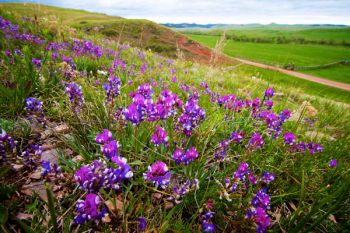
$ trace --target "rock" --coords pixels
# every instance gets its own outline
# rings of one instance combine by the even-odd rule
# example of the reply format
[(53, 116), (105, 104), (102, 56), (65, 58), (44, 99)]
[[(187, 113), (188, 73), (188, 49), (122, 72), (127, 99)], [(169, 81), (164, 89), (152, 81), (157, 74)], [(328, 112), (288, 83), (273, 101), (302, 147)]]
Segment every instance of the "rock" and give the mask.
[(43, 144), (41, 147), (43, 152), (44, 151), (49, 150), (55, 148), (55, 145), (53, 144)]
[(156, 200), (160, 200), (162, 198), (162, 194), (160, 193), (153, 193), (152, 196), (152, 198)]
[(12, 164), (12, 168), (17, 172), (21, 170), (24, 166), (25, 165), (19, 164)]
[(109, 211), (114, 212), (117, 210), (119, 210), (119, 211), (123, 209), (123, 202), (120, 200), (116, 198), (115, 200), (115, 204), (114, 205), (113, 201), (109, 200), (105, 201), (105, 204), (109, 210)]
[(18, 213), (18, 215), (16, 217), (17, 219), (22, 220), (30, 220), (34, 217), (33, 216), (32, 214), (21, 213)]
[(46, 161), (50, 161), (51, 165), (58, 164), (58, 150), (56, 149), (50, 149), (52, 150), (48, 150), (43, 152), (41, 157), (41, 161), (45, 160)]
[(109, 215), (107, 215), (103, 217), (102, 220), (104, 223), (110, 223), (111, 221), (111, 217), (110, 219)]
[(40, 170), (36, 170), (36, 171), (30, 174), (29, 177), (32, 179), (36, 180), (40, 180), (42, 176), (42, 174)]
[(73, 155), (73, 151), (70, 149), (68, 148), (64, 150), (64, 154), (65, 156), (69, 156)]
[(73, 156), (72, 161), (78, 163), (76, 162), (82, 161), (85, 159), (80, 155), (78, 155), (74, 157)]
[(57, 133), (63, 133), (63, 134), (68, 132), (69, 130), (69, 126), (67, 124), (63, 123), (64, 124), (59, 125), (54, 128), (54, 132)]
[(50, 129), (48, 129), (43, 132), (41, 132), (41, 138), (42, 140), (46, 139), (51, 136), (53, 135), (53, 131)]
[(47, 202), (48, 200), (46, 192), (46, 189), (43, 181), (38, 181), (40, 182), (34, 182), (27, 185), (23, 185), (21, 190), (21, 194), (22, 193), (29, 196), (33, 196), (34, 193), (38, 193), (40, 197), (43, 201)]
[(165, 207), (166, 209), (170, 209), (174, 207), (174, 206), (173, 202), (166, 201), (165, 203)]

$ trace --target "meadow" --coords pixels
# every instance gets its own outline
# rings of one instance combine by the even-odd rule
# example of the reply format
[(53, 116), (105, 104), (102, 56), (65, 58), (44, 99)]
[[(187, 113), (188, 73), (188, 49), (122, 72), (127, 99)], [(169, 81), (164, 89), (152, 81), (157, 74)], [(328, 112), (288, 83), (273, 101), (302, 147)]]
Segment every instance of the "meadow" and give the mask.
[(241, 65), (233, 69), (215, 64), (205, 65), (187, 61), (181, 57), (173, 59), (108, 38), (101, 32), (90, 34), (84, 30), (57, 23), (54, 28), (59, 34), (49, 33), (52, 24), (43, 17), (24, 17), (23, 12), (0, 9), (0, 126), (2, 130), (0, 137), (0, 228), (5, 232), (195, 232), (338, 232), (349, 230), (350, 203), (349, 150), (350, 129), (349, 93), (264, 70)]
[(294, 25), (285, 25), (272, 24), (268, 25), (260, 25), (227, 27), (214, 29), (176, 29), (186, 34), (197, 34), (206, 35), (221, 36), (225, 30), (225, 32), (228, 38), (238, 41), (250, 42), (285, 43), (314, 44), (348, 45), (350, 42), (349, 35), (350, 31), (350, 27), (346, 26), (340, 27), (334, 26), (330, 27), (330, 26)]
[[(233, 57), (237, 57), (282, 67), (289, 64), (292, 64), (296, 67), (304, 67), (322, 65), (344, 60), (349, 60), (350, 56), (350, 47), (344, 46), (325, 45), (313, 44), (285, 44), (263, 43), (243, 42), (228, 40), (224, 49), (224, 53)], [(324, 78), (345, 83), (350, 83), (350, 65), (338, 65), (331, 67), (316, 69), (303, 70), (300, 72), (317, 75)], [(200, 35), (186, 34), (192, 39), (213, 48), (221, 36)]]

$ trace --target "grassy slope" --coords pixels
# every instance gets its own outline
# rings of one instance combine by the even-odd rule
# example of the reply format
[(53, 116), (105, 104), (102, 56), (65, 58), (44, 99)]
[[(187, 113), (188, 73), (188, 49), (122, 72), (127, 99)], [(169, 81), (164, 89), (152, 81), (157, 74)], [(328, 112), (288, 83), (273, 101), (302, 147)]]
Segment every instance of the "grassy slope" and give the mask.
[[(324, 141), (325, 152), (318, 156), (299, 156), (295, 158), (282, 150), (284, 146), (267, 140), (266, 150), (258, 151), (253, 154), (244, 148), (236, 147), (231, 150), (228, 157), (236, 159), (225, 164), (210, 164), (209, 174), (204, 174), (206, 161), (213, 157), (212, 151), (208, 150), (238, 127), (245, 124), (245, 118), (235, 114), (235, 121), (224, 122), (225, 112), (215, 107), (208, 96), (201, 95), (200, 105), (207, 110), (207, 119), (193, 137), (190, 143), (200, 149), (200, 159), (188, 167), (170, 166), (171, 170), (181, 174), (201, 175), (201, 188), (194, 197), (193, 193), (188, 194), (184, 202), (169, 210), (163, 208), (163, 203), (155, 205), (150, 195), (155, 192), (143, 183), (142, 173), (152, 161), (167, 159), (135, 140), (132, 127), (124, 128), (113, 122), (108, 124), (122, 145), (121, 152), (133, 164), (133, 168), (140, 165), (135, 171), (134, 177), (123, 194), (126, 201), (125, 209), (117, 212), (129, 217), (127, 221), (117, 220), (112, 216), (115, 229), (130, 227), (132, 231), (138, 216), (146, 214), (148, 228), (152, 231), (196, 232), (200, 230), (197, 225), (198, 207), (193, 204), (199, 201), (200, 206), (208, 198), (218, 199), (218, 187), (206, 178), (212, 175), (215, 179), (222, 180), (224, 176), (231, 176), (237, 164), (236, 154), (240, 161), (247, 160), (255, 170), (261, 171), (267, 169), (278, 174), (277, 181), (271, 185), (273, 212), (280, 206), (292, 212), (280, 215), (280, 224), (275, 224), (273, 231), (280, 231), (280, 227), (289, 230), (293, 229), (296, 223), (302, 223), (303, 218), (314, 205), (317, 213), (307, 223), (315, 223), (329, 208), (312, 204), (317, 200), (326, 201), (327, 205), (333, 206), (335, 197), (331, 195), (334, 187), (343, 180), (336, 180), (342, 178), (347, 170), (347, 137), (349, 130), (349, 109), (323, 98), (302, 95), (305, 90), (279, 82), (274, 85), (275, 91), (284, 93), (283, 101), (273, 97), (276, 112), (286, 108), (296, 110), (304, 100), (309, 100), (318, 111), (316, 124), (312, 130), (338, 136), (335, 142)], [(106, 80), (106, 76), (78, 78), (77, 82), (82, 86), (89, 107), (81, 115), (86, 127), (80, 127), (81, 121), (71, 111), (65, 102), (67, 98), (61, 86), (57, 84), (57, 93), (47, 88), (36, 90), (31, 94), (39, 95), (45, 104), (45, 111), (51, 119), (64, 120), (74, 129), (74, 139), (81, 137), (85, 140), (67, 143), (63, 145), (76, 153), (87, 157), (86, 161), (75, 163), (69, 157), (64, 159), (63, 169), (72, 171), (92, 160), (99, 149), (93, 139), (104, 127), (103, 120), (109, 116), (104, 110), (105, 93), (101, 87), (96, 87), (92, 84), (98, 79)], [(229, 72), (198, 65), (189, 66), (181, 62), (176, 62), (176, 66), (178, 81), (183, 80), (196, 86), (202, 81), (208, 82), (211, 88), (223, 94), (234, 93), (240, 96), (249, 95), (253, 97), (261, 96), (268, 83), (264, 80), (255, 80), (247, 76), (258, 72), (275, 80), (270, 71), (258, 70), (254, 73), (242, 66)], [(124, 85), (120, 94), (117, 104), (125, 105), (131, 99), (125, 94), (134, 90), (149, 77), (157, 79), (162, 78), (183, 99), (187, 98), (178, 86), (170, 83), (170, 67), (157, 74), (157, 70), (149, 70), (146, 76), (130, 76), (122, 71), (117, 73), (124, 84), (131, 78), (136, 82), (131, 86)], [(214, 223), (245, 232), (252, 230), (247, 222), (233, 216), (225, 218), (227, 214), (220, 210), (235, 211), (240, 209), (223, 200), (215, 200), (217, 214)], [(340, 223), (334, 224), (326, 218), (324, 222), (316, 226), (315, 231), (335, 231), (345, 229), (346, 214), (340, 211), (349, 211), (345, 208), (341, 209), (330, 211)], [(72, 207), (82, 192), (78, 191), (65, 199), (64, 203), (60, 202), (59, 216), (65, 218), (64, 231), (73, 231), (67, 227), (73, 215), (74, 207), (69, 210), (67, 215), (60, 215), (65, 210)], [(111, 59), (94, 60), (83, 57), (73, 57), (79, 70), (89, 65), (95, 70), (111, 64)], [(147, 142), (156, 124), (141, 124), (138, 128), (139, 138), (142, 142)], [(34, 214), (35, 220), (28, 223), (36, 232), (45, 232), (47, 228), (38, 214)], [(137, 50), (122, 51), (122, 59), (127, 60), (129, 67), (133, 61), (138, 61), (138, 68), (141, 64), (136, 55)], [(295, 125), (288, 121), (285, 128), (303, 135), (309, 129), (301, 123)], [(48, 217), (46, 208), (31, 203), (24, 209), (30, 213), (36, 211)], [(341, 162), (337, 169), (328, 171), (327, 164), (330, 158), (337, 158)], [(145, 51), (147, 61), (151, 65), (158, 65), (157, 57)], [(21, 66), (11, 69), (11, 74), (20, 77)], [(40, 56), (40, 51), (33, 49), (33, 56)], [(297, 212), (289, 207), (290, 203), (297, 206)], [(85, 225), (80, 228), (81, 231), (88, 230), (89, 225)], [(260, 127), (253, 125), (248, 130), (255, 130)], [(101, 228), (108, 227), (108, 224), (99, 224)], [(83, 34), (84, 38), (89, 39), (88, 35)], [(157, 87), (156, 94), (161, 90)]]
[[(342, 46), (314, 45), (286, 44), (269, 44), (228, 41), (223, 52), (231, 56), (245, 58), (264, 63), (278, 65), (283, 65), (291, 63), (297, 66), (309, 66), (332, 63), (336, 61), (348, 59), (350, 56), (350, 48)], [(326, 69), (322, 69), (315, 71), (307, 71), (304, 73), (317, 74), (322, 77), (333, 80), (348, 83), (350, 83), (350, 66), (339, 66), (332, 68), (333, 72)], [(204, 44), (210, 47), (214, 47), (216, 42), (219, 38), (219, 36), (200, 35), (187, 35), (192, 39)]]
[(147, 20), (137, 19), (127, 19), (115, 16), (111, 16), (104, 14), (94, 13), (82, 10), (68, 9), (43, 5), (30, 4), (26, 3), (12, 3), (10, 4), (0, 4), (0, 7), (4, 10), (13, 11), (17, 13), (31, 17), (35, 15), (39, 17), (44, 17), (54, 25), (66, 25), (93, 34), (97, 32), (109, 37), (119, 40), (122, 42), (127, 42), (134, 46), (150, 49), (163, 55), (174, 57), (176, 54), (176, 39), (181, 35), (163, 26)]

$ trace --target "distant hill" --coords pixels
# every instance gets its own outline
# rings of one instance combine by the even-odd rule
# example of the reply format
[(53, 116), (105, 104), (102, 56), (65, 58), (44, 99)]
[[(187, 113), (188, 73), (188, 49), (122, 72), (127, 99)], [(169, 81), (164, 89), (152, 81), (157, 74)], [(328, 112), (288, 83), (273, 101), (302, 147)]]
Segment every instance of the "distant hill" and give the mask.
[(234, 29), (241, 28), (239, 29), (246, 28), (269, 28), (273, 27), (278, 28), (339, 28), (348, 27), (347, 25), (343, 25), (339, 24), (340, 25), (326, 24), (290, 24), (292, 25), (286, 24), (277, 24), (273, 23), (269, 24), (260, 24), (256, 23), (248, 24), (207, 24), (185, 23), (165, 23), (161, 25), (163, 25), (171, 28), (182, 29)]

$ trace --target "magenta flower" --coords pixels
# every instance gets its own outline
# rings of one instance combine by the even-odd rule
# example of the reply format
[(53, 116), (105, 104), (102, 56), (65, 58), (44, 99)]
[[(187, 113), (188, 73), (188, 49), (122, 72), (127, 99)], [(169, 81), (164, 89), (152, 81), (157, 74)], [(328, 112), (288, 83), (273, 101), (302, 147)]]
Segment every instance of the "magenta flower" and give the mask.
[(117, 96), (119, 96), (120, 92), (121, 82), (119, 78), (111, 74), (108, 79), (108, 82), (104, 84), (103, 83), (103, 87), (106, 92), (106, 103), (112, 103)]
[(67, 94), (69, 95), (70, 103), (71, 101), (71, 106), (73, 111), (78, 112), (82, 109), (82, 105), (85, 101), (84, 100), (83, 94), (80, 86), (79, 86), (74, 82), (70, 82), (72, 83), (66, 83), (65, 85)]
[(266, 171), (264, 171), (260, 178), (260, 181), (264, 182), (262, 183), (268, 184), (275, 180), (275, 175), (271, 173), (269, 173)]
[(274, 90), (271, 88), (267, 88), (265, 91), (265, 92), (264, 96), (268, 98), (269, 98), (273, 97), (274, 93)]
[(198, 158), (198, 153), (194, 147), (192, 147), (185, 152), (187, 153), (184, 153), (181, 149), (177, 148), (174, 152), (172, 157), (176, 163), (176, 164), (180, 164), (182, 163), (186, 165), (190, 164), (193, 161)]
[(148, 167), (147, 173), (145, 173), (143, 174), (144, 178), (147, 182), (152, 182), (152, 183), (156, 188), (160, 187), (161, 189), (165, 189), (170, 182), (171, 174), (168, 170), (168, 169), (167, 165), (164, 162), (158, 161), (157, 162)]
[(113, 138), (112, 132), (107, 129), (104, 129), (102, 133), (97, 135), (96, 134), (96, 139), (95, 139), (97, 143), (102, 144), (104, 144), (114, 139)]
[(103, 204), (100, 198), (95, 194), (87, 194), (85, 198), (85, 200), (78, 200), (77, 204), (76, 205), (76, 210), (78, 213), (76, 217), (74, 219), (75, 223), (80, 224), (82, 224), (86, 222), (91, 220), (98, 221), (104, 217), (108, 215), (107, 211), (104, 207), (103, 209)]
[(336, 168), (338, 163), (336, 159), (332, 159), (331, 161), (330, 159), (329, 166), (330, 167), (335, 168), (335, 166)]
[(156, 129), (155, 133), (151, 136), (151, 142), (155, 144), (156, 146), (160, 146), (158, 145), (162, 144), (166, 145), (169, 139), (168, 135), (167, 137), (167, 132), (161, 127), (157, 126)]
[(286, 132), (284, 135), (284, 138), (283, 136), (285, 144), (290, 145), (290, 146), (293, 145), (296, 139), (294, 134), (290, 132)]
[(250, 146), (254, 149), (258, 149), (262, 147), (264, 143), (262, 136), (257, 132), (255, 132), (253, 133), (252, 134), (249, 142)]

